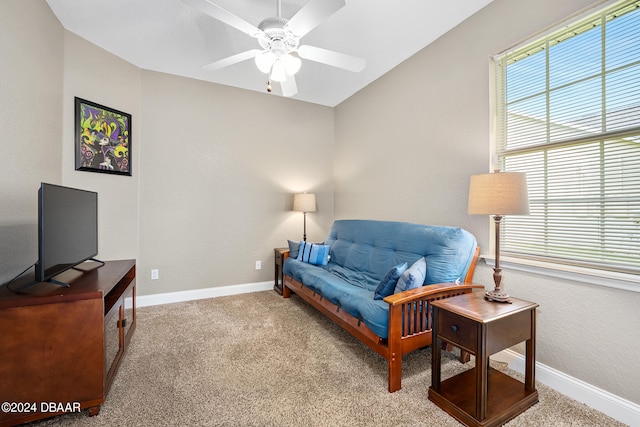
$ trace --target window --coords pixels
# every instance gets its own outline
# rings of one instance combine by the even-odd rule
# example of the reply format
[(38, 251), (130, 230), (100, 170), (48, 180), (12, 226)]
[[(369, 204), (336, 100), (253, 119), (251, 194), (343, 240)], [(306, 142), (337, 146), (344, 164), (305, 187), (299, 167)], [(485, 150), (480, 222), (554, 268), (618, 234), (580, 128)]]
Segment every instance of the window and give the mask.
[(497, 104), (496, 151), (500, 170), (526, 172), (529, 189), (530, 215), (505, 217), (502, 227), (501, 249), (505, 255), (635, 274), (640, 273), (640, 0), (619, 2), (570, 24), (537, 40), (495, 57)]

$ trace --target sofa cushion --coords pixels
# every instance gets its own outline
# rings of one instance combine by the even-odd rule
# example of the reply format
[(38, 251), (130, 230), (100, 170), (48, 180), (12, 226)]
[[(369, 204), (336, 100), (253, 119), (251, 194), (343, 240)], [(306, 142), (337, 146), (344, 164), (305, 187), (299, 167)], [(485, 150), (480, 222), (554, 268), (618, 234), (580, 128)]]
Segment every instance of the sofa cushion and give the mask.
[(398, 293), (407, 290), (417, 288), (423, 286), (426, 275), (427, 266), (425, 258), (423, 257), (418, 260), (398, 278), (394, 293)]
[(314, 288), (316, 283), (320, 278), (330, 274), (327, 270), (326, 266), (316, 266), (291, 258), (287, 258), (284, 265), (283, 270), (284, 274), (292, 277), (298, 281), (315, 290)]
[(393, 294), (397, 284), (398, 280), (401, 276), (407, 269), (408, 264), (405, 262), (395, 266), (390, 269), (380, 282), (378, 286), (374, 292), (374, 299), (380, 300), (388, 296)]
[(473, 258), (477, 244), (474, 236), (465, 230), (457, 227), (425, 225), (403, 222), (364, 220), (336, 220), (333, 225), (324, 243), (331, 246), (329, 268), (348, 278), (349, 283), (353, 280), (364, 281), (363, 286), (373, 291), (387, 272), (390, 267), (406, 261), (410, 266), (421, 257), (425, 257), (428, 267), (424, 284), (463, 281)]
[(306, 287), (321, 295), (325, 299), (329, 301), (355, 318), (360, 320), (375, 334), (384, 339), (388, 337), (388, 322), (389, 304), (381, 300), (374, 299), (374, 291), (360, 286), (355, 286), (329, 271), (326, 267), (312, 265), (288, 257), (284, 265), (284, 274), (292, 277)]
[(356, 288), (341, 296), (339, 303), (340, 308), (360, 320), (377, 335), (383, 339), (388, 338), (388, 330), (389, 304), (381, 300), (377, 300), (373, 298), (373, 292), (362, 288)]

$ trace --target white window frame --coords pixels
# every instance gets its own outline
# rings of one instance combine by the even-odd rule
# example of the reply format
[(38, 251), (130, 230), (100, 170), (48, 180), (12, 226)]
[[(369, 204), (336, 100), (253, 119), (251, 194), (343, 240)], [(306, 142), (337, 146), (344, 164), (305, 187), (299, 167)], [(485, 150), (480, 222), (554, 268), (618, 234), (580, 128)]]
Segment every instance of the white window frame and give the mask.
[[(509, 254), (509, 252), (501, 254), (501, 263), (503, 267), (564, 279), (617, 288), (636, 292), (640, 292), (640, 275), (633, 271), (629, 272), (623, 271), (611, 271), (596, 266), (592, 267), (576, 265), (570, 262), (565, 262), (554, 259), (553, 261), (538, 257), (531, 257)], [(500, 80), (494, 71), (491, 92), (496, 94), (492, 101), (492, 109), (495, 120), (492, 124), (492, 138), (491, 153), (494, 160), (494, 166), (500, 167), (502, 163), (499, 159), (498, 114), (500, 110), (499, 98)], [(569, 27), (575, 23), (593, 15), (593, 10), (588, 13), (564, 23), (545, 33), (532, 38), (527, 42), (495, 56), (491, 66), (497, 71), (498, 61), (510, 52), (516, 51), (545, 37), (556, 32), (560, 29)], [(601, 8), (597, 13), (609, 9), (618, 2), (611, 2)], [(493, 265), (493, 259), (490, 255), (484, 257), (489, 265)], [(495, 242), (491, 241), (492, 253)]]

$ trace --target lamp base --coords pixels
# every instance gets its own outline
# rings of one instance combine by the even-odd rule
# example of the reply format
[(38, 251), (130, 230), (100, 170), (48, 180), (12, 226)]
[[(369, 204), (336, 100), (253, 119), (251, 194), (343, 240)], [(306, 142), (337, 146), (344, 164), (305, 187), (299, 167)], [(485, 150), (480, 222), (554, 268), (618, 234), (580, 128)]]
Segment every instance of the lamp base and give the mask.
[(499, 290), (495, 290), (491, 291), (486, 291), (485, 294), (485, 299), (489, 300), (490, 301), (504, 303), (512, 303), (512, 300), (510, 296), (506, 293)]

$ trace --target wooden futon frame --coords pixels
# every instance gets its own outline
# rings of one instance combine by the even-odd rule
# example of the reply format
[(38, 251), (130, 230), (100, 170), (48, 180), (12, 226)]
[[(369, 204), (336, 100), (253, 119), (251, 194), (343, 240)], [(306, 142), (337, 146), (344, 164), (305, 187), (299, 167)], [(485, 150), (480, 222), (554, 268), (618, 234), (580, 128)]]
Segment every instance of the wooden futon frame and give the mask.
[[(389, 304), (388, 338), (384, 339), (378, 336), (362, 322), (301, 283), (289, 276), (284, 275), (283, 298), (289, 298), (293, 292), (317, 309), (388, 361), (388, 389), (390, 393), (401, 389), (402, 365), (402, 356), (416, 350), (432, 344), (432, 333), (431, 302), (438, 300), (472, 292), (474, 288), (483, 288), (483, 286), (471, 284), (480, 249), (477, 248), (470, 267), (462, 284), (449, 283), (435, 284), (409, 290), (386, 297), (384, 301)], [(461, 356), (461, 361), (468, 360), (468, 354), (464, 352)]]

